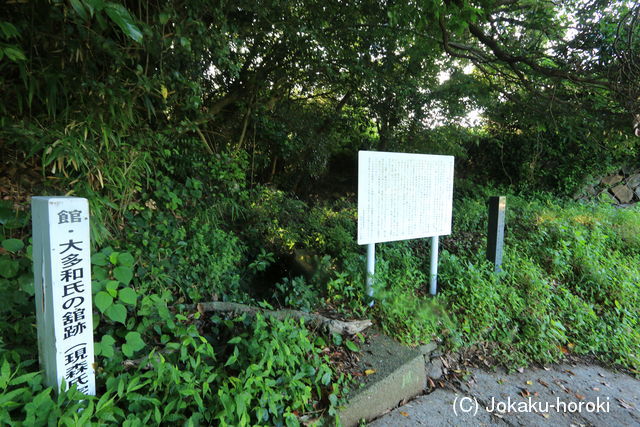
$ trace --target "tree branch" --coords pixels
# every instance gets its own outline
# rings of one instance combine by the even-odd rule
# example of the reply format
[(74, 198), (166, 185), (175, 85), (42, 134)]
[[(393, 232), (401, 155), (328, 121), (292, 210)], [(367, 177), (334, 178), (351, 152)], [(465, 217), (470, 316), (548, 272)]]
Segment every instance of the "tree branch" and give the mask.
[(497, 59), (508, 64), (514, 64), (521, 63), (526, 65), (537, 72), (547, 77), (566, 79), (576, 82), (594, 85), (609, 89), (611, 88), (610, 82), (604, 81), (599, 79), (577, 75), (573, 72), (550, 68), (542, 66), (537, 63), (533, 59), (520, 55), (514, 55), (509, 53), (500, 46), (497, 41), (486, 34), (475, 24), (469, 23), (468, 27), (472, 35), (485, 46), (490, 49)]

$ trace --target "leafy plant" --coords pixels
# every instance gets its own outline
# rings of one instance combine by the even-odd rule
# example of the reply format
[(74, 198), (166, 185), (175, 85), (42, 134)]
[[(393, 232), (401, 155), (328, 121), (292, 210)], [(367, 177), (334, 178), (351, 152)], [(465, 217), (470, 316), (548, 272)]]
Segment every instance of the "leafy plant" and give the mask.
[(137, 272), (146, 288), (166, 288), (179, 293), (193, 301), (220, 299), (233, 299), (242, 300), (240, 263), (244, 258), (245, 247), (232, 232), (223, 230), (218, 223), (221, 214), (216, 205), (206, 206), (203, 200), (202, 183), (196, 179), (188, 178), (186, 187), (182, 187), (167, 177), (154, 181), (155, 191), (151, 194), (145, 194), (145, 204), (136, 206), (135, 210), (126, 214), (130, 224), (134, 226), (128, 233), (128, 240), (135, 255), (141, 259)]
[(108, 246), (92, 256), (93, 274), (92, 290), (94, 294), (94, 304), (107, 320), (125, 325), (127, 318), (127, 307), (135, 308), (138, 298), (138, 294), (130, 285), (133, 274), (134, 259), (132, 255), (126, 252), (117, 252)]
[(10, 238), (1, 241), (0, 258), (0, 297), (4, 302), (0, 308), (0, 349), (15, 349), (21, 352), (25, 351), (29, 346), (35, 345), (35, 315), (33, 298), (34, 292), (34, 282), (31, 255), (31, 246), (26, 246), (22, 239)]
[(275, 285), (276, 293), (275, 300), (281, 301), (282, 306), (300, 309), (308, 312), (317, 306), (318, 298), (318, 290), (308, 283), (302, 275), (289, 280), (288, 278), (283, 278), (281, 282)]

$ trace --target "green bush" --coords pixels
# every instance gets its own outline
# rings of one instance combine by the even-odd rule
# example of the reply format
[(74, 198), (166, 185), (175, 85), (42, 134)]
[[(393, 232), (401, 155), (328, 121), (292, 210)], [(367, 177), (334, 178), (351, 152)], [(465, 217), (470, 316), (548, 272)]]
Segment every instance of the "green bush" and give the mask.
[(0, 298), (3, 302), (0, 306), (0, 349), (16, 349), (21, 351), (26, 347), (35, 347), (36, 330), (34, 326), (35, 322), (35, 305), (33, 300), (34, 290), (33, 265), (31, 258), (31, 245), (26, 246), (22, 239), (10, 238), (1, 240), (0, 261)]
[(244, 326), (227, 342), (226, 353), (230, 354), (225, 363), (227, 374), (221, 379), (218, 394), (224, 410), (217, 418), (222, 424), (235, 425), (254, 424), (285, 425), (298, 425), (297, 415), (314, 413), (313, 404), (323, 397), (329, 398), (328, 415), (335, 416), (338, 404), (343, 400), (338, 398), (344, 396), (346, 379), (342, 374), (333, 374), (327, 359), (316, 345), (302, 323), (298, 323), (290, 319), (283, 321), (265, 318), (258, 314), (253, 322), (241, 317), (233, 320), (234, 326), (229, 320), (213, 319), (215, 335), (219, 337), (229, 334), (223, 329), (238, 325)]
[(341, 271), (336, 271), (334, 276), (328, 282), (326, 286), (326, 302), (339, 311), (345, 313), (352, 313), (357, 316), (364, 316), (366, 309), (365, 267), (365, 256), (357, 253), (352, 253), (343, 260)]
[(245, 248), (241, 241), (230, 231), (223, 230), (220, 225), (222, 214), (219, 205), (204, 206), (204, 200), (203, 183), (190, 177), (183, 187), (166, 177), (152, 182), (156, 190), (143, 196), (143, 202), (126, 215), (129, 226), (126, 230), (127, 244), (140, 262), (137, 270), (143, 291), (149, 290), (168, 289), (193, 301), (220, 299), (246, 300), (241, 291), (241, 271), (240, 264), (244, 259)]
[[(548, 195), (525, 197), (510, 195), (507, 203), (506, 240), (502, 274), (492, 274), (491, 267), (483, 262), (483, 246), (472, 253), (465, 247), (459, 248), (458, 255), (442, 253), (440, 272), (442, 294), (437, 298), (453, 319), (448, 338), (451, 346), (490, 343), (504, 362), (512, 365), (559, 360), (564, 352), (593, 353), (605, 360), (635, 369), (639, 367), (640, 319), (637, 308), (640, 303), (640, 268), (637, 241), (638, 211), (631, 209), (623, 211), (606, 205), (594, 205), (560, 201)], [(454, 227), (453, 240), (458, 233), (479, 231), (485, 224), (476, 223), (468, 212), (480, 214), (479, 201), (473, 199), (457, 202), (456, 207), (467, 211), (458, 216), (458, 228)]]
[[(45, 387), (43, 375), (36, 371), (37, 362), (27, 358), (34, 354), (32, 341), (14, 349), (0, 347), (0, 423), (35, 426), (53, 423), (72, 426), (85, 424), (134, 425), (186, 424), (191, 425), (246, 425), (251, 424), (300, 425), (300, 417), (307, 415), (311, 420), (323, 412), (334, 417), (345, 393), (347, 378), (334, 372), (322, 350), (302, 322), (265, 318), (259, 315), (254, 319), (244, 317), (200, 319), (200, 313), (182, 315), (179, 306), (169, 291), (140, 295), (132, 282), (135, 260), (129, 253), (106, 248), (92, 256), (94, 302), (98, 313), (94, 313), (97, 397), (85, 397), (72, 389), (56, 395), (52, 389)], [(14, 322), (24, 328), (29, 326), (30, 318), (22, 316)], [(18, 243), (12, 240), (3, 245), (18, 251)], [(9, 325), (2, 323), (3, 336)], [(179, 312), (168, 309), (173, 304)]]
[(405, 342), (413, 344), (429, 341), (433, 332), (436, 320), (433, 304), (427, 299), (429, 288), (428, 268), (425, 268), (425, 260), (417, 256), (411, 246), (410, 242), (403, 241), (382, 244), (377, 246), (376, 263), (376, 271), (373, 282), (375, 304), (374, 311), (384, 330)]
[(43, 385), (43, 374), (33, 371), (34, 360), (22, 362), (17, 354), (3, 352), (0, 356), (0, 422), (15, 425), (36, 426), (54, 423), (71, 426), (89, 423), (117, 425), (158, 425), (162, 424), (217, 425), (299, 425), (301, 415), (316, 415), (320, 398), (328, 397), (327, 413), (333, 417), (345, 391), (346, 378), (335, 374), (303, 325), (291, 320), (281, 321), (257, 316), (254, 321), (243, 317), (230, 320), (217, 319), (212, 323), (217, 336), (233, 336), (217, 350), (197, 332), (196, 326), (183, 316), (167, 314), (164, 297), (145, 297), (141, 311), (147, 316), (143, 322), (151, 327), (150, 319), (165, 320), (168, 334), (163, 334), (164, 348), (161, 352), (152, 351), (132, 369), (123, 368), (121, 356), (98, 356), (98, 397), (88, 397), (76, 392), (74, 388), (55, 396), (52, 389)]

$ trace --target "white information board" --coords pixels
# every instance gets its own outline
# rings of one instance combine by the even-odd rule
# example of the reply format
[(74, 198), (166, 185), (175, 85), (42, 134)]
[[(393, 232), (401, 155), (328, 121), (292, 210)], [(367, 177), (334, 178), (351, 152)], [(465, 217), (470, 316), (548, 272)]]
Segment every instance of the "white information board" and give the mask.
[(57, 390), (63, 379), (69, 387), (75, 383), (79, 391), (89, 395), (95, 395), (93, 326), (92, 317), (89, 210), (87, 199), (72, 197), (32, 197), (32, 206), (34, 281), (40, 366), (44, 370), (47, 384)]
[(383, 152), (359, 151), (358, 163), (358, 244), (365, 244), (446, 235), (451, 233), (454, 163), (454, 156), (448, 156)]

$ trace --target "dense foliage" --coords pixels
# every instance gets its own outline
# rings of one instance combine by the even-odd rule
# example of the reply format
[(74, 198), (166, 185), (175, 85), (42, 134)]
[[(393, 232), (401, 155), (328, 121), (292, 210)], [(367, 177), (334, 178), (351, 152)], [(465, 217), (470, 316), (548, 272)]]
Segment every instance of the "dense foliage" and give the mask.
[[(473, 342), (492, 347), (502, 358), (515, 365), (533, 362), (546, 363), (557, 360), (565, 353), (596, 354), (605, 361), (618, 363), (638, 372), (640, 364), (639, 296), (640, 217), (638, 209), (622, 210), (610, 206), (557, 201), (547, 196), (532, 199), (513, 196), (508, 198), (508, 231), (504, 272), (492, 275), (490, 266), (483, 265), (481, 255), (473, 257), (473, 251), (445, 252), (441, 274), (447, 285), (437, 299), (451, 317), (450, 337), (452, 344)], [(482, 218), (486, 217), (485, 208), (479, 201), (466, 199), (458, 207), (458, 236), (462, 231), (477, 236), (483, 232)]]
[[(9, 2), (0, 13), (0, 132), (8, 163), (20, 169), (41, 168), (42, 175), (54, 178), (58, 187), (91, 197), (105, 222), (119, 221), (158, 168), (172, 170), (182, 184), (186, 179), (184, 166), (193, 164), (194, 156), (227, 153), (247, 161), (244, 170), (251, 184), (269, 182), (304, 195), (341, 158), (352, 164), (357, 148), (454, 153), (467, 162), (467, 169), (481, 172), (489, 159), (490, 177), (556, 188), (577, 186), (583, 178), (573, 165), (584, 164), (591, 170), (602, 169), (636, 153), (631, 130), (632, 115), (638, 113), (638, 5), (627, 1), (574, 0), (557, 5), (551, 2), (480, 0), (469, 3), (455, 0), (397, 4), (368, 1), (345, 5), (338, 2), (188, 2), (135, 2), (122, 4), (100, 0)], [(489, 126), (478, 136), (458, 126), (472, 106), (485, 111)], [(460, 71), (465, 64), (476, 65), (471, 75)], [(451, 80), (440, 84), (441, 72), (448, 72)], [(115, 223), (95, 235), (100, 239)]]
[[(325, 357), (327, 347), (357, 349), (352, 341), (319, 336), (298, 322), (228, 316), (199, 316), (192, 304), (214, 300), (327, 312), (347, 318), (372, 317), (384, 330), (410, 345), (440, 337), (447, 349), (478, 348), (510, 366), (558, 360), (564, 353), (590, 354), (638, 371), (640, 340), (640, 228), (638, 210), (563, 201), (586, 182), (623, 165), (638, 165), (638, 139), (632, 135), (631, 120), (640, 110), (639, 4), (630, 1), (428, 0), (420, 2), (252, 1), (175, 1), (36, 0), (5, 2), (0, 10), (0, 243), (0, 374), (0, 422), (28, 425), (60, 424), (258, 424), (293, 425), (336, 413), (349, 380)], [(33, 194), (77, 195), (90, 199), (92, 219), (94, 312), (99, 396), (80, 400), (74, 390), (55, 395), (37, 371), (28, 197)], [(443, 240), (440, 296), (427, 297), (427, 248), (423, 240), (380, 245), (374, 308), (364, 301), (364, 256), (356, 243), (355, 160), (359, 149), (456, 155), (456, 194), (453, 235)], [(487, 196), (499, 192), (509, 194), (505, 271), (493, 275), (483, 256)], [(469, 110), (482, 114), (482, 121), (470, 126)]]

